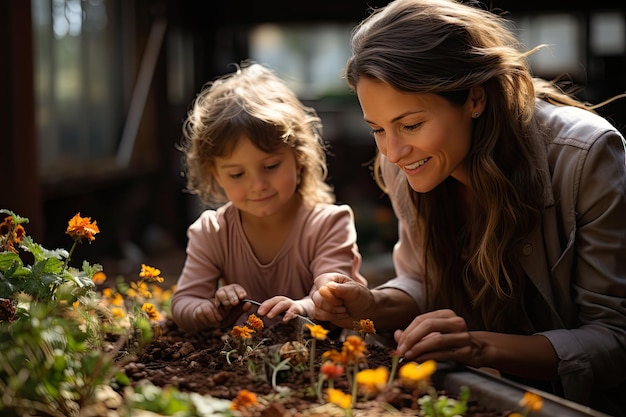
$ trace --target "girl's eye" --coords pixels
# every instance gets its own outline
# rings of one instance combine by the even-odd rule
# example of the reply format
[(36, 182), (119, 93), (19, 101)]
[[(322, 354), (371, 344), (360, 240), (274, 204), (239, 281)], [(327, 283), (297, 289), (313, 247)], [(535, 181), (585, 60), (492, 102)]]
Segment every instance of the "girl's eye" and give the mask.
[(229, 174), (229, 177), (232, 179), (238, 179), (242, 177), (243, 175), (243, 173), (238, 173), (234, 174)]
[(277, 168), (280, 164), (281, 163), (277, 163), (269, 165), (268, 165), (264, 168), (267, 170), (273, 170)]

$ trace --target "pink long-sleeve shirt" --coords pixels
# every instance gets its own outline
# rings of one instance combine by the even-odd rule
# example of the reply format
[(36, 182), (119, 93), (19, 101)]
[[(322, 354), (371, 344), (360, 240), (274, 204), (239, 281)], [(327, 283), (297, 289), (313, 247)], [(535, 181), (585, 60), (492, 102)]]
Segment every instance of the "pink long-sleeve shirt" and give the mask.
[(171, 303), (172, 318), (182, 328), (192, 331), (200, 330), (193, 318), (194, 309), (207, 299), (213, 299), (219, 282), (225, 285), (236, 283), (244, 287), (250, 298), (260, 301), (279, 295), (300, 299), (310, 295), (315, 277), (323, 273), (334, 272), (347, 275), (367, 286), (367, 282), (359, 273), (361, 258), (356, 241), (356, 232), (353, 210), (348, 205), (318, 204), (312, 207), (302, 204), (298, 212), (290, 234), (277, 254), (269, 263), (263, 264), (258, 260), (245, 236), (238, 209), (231, 202), (215, 210), (206, 210), (188, 229), (187, 257)]

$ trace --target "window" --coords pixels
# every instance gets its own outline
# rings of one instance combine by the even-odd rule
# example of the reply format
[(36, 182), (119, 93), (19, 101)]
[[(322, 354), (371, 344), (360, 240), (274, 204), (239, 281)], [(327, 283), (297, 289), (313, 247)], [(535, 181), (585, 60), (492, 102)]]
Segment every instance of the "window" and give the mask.
[(41, 177), (43, 182), (85, 174), (85, 166), (91, 167), (112, 165), (95, 163), (115, 155), (128, 106), (135, 69), (134, 64), (135, 48), (132, 22), (133, 10), (132, 2), (116, 2), (101, 0), (32, 0), (35, 65), (36, 120), (39, 137), (39, 156)]

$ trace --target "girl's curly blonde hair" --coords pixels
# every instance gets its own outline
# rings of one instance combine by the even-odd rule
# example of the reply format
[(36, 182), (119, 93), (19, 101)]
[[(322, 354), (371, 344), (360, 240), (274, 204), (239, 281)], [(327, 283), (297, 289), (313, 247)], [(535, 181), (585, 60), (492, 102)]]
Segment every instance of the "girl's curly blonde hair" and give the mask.
[(327, 183), (326, 146), (322, 138), (322, 123), (315, 110), (304, 105), (295, 94), (274, 72), (258, 63), (244, 62), (233, 72), (206, 84), (195, 99), (183, 125), (183, 141), (180, 149), (184, 154), (188, 191), (199, 196), (200, 200), (208, 206), (220, 205), (229, 201), (214, 177), (215, 159), (230, 155), (240, 136), (246, 136), (261, 150), (268, 153), (276, 151), (279, 146), (286, 145), (293, 149), (300, 178), (296, 191), (302, 196), (304, 202), (311, 204), (336, 202), (332, 187)]

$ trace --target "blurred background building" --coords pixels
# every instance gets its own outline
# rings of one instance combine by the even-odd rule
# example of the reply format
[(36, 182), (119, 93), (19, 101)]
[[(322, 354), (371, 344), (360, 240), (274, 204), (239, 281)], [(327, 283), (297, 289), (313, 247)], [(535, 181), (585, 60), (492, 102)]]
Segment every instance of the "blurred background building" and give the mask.
[[(181, 126), (191, 102), (204, 83), (233, 70), (232, 64), (248, 58), (272, 67), (297, 92), (303, 101), (319, 110), (329, 148), (329, 182), (334, 186), (338, 201), (354, 207), (360, 246), (365, 256), (364, 272), (374, 281), (391, 277), (390, 251), (396, 237), (396, 224), (388, 202), (372, 179), (369, 164), (375, 153), (375, 145), (362, 118), (355, 96), (349, 92), (340, 75), (348, 55), (350, 30), (368, 13), (368, 8), (387, 4), (384, 0), (323, 0), (304, 2), (262, 1), (128, 0), (0, 0), (0, 84), (2, 88), (0, 166), (4, 175), (0, 205), (30, 219), (26, 232), (49, 248), (69, 247), (71, 242), (64, 232), (68, 220), (78, 212), (97, 221), (101, 232), (92, 244), (79, 246), (75, 258), (104, 264), (106, 273), (137, 275), (143, 262), (161, 269), (166, 277), (175, 280), (184, 260), (185, 230), (202, 209), (195, 197), (186, 193), (180, 153), (176, 148), (181, 136)], [(487, 7), (506, 13), (526, 46), (553, 45), (531, 57), (534, 73), (550, 79), (562, 78), (579, 88), (579, 97), (595, 103), (626, 91), (626, 7), (623, 2), (600, 0), (565, 7), (557, 0), (490, 1)], [(599, 110), (624, 132), (626, 127), (626, 98)]]

